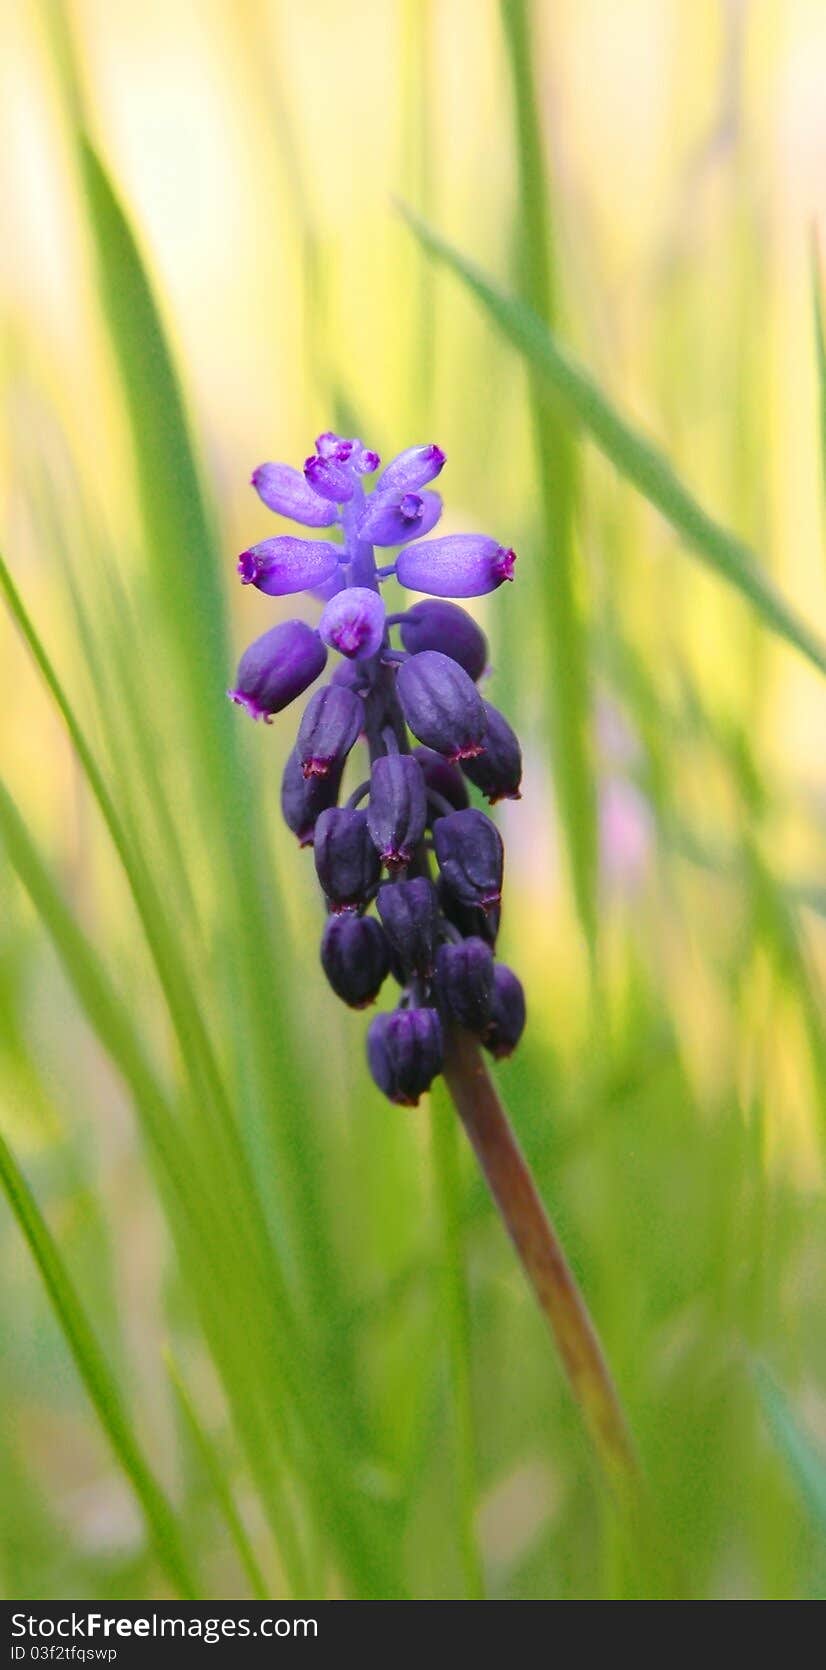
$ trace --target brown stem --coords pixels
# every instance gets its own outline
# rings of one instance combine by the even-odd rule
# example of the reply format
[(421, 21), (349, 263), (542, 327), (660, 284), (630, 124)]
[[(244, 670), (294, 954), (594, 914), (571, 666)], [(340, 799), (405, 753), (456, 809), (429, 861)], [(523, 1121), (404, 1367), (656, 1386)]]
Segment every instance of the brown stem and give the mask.
[(611, 1486), (626, 1506), (638, 1497), (640, 1478), (633, 1442), (591, 1318), (475, 1040), (467, 1033), (455, 1028), (448, 1034), (444, 1073), (451, 1095), (490, 1189), (541, 1308), (552, 1329), (575, 1398)]

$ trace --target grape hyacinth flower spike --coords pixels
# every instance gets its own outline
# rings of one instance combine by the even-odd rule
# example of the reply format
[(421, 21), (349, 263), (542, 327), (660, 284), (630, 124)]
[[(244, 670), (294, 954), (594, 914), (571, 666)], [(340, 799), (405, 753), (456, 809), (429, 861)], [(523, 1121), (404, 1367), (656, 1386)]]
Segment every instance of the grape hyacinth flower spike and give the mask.
[[(367, 1031), (367, 1065), (378, 1088), (394, 1103), (413, 1107), (442, 1072), (539, 1301), (554, 1332), (606, 1469), (627, 1479), (634, 1472), (630, 1442), (589, 1318), (481, 1057), (479, 1043), (497, 1060), (513, 1052), (525, 1026), (525, 997), (516, 973), (495, 960), (505, 864), (501, 835), (486, 811), (470, 803), (468, 784), (490, 801), (520, 797), (521, 755), (516, 733), (476, 687), (488, 664), (488, 645), (479, 627), (453, 600), (487, 595), (514, 579), (515, 552), (484, 534), (431, 535), (441, 516), (442, 499), (434, 487), (446, 457), (436, 444), (411, 446), (392, 459), (369, 489), (381, 459), (359, 440), (324, 432), (300, 470), (278, 463), (261, 464), (251, 481), (265, 507), (313, 532), (309, 538), (282, 532), (251, 546), (237, 559), (240, 580), (272, 598), (306, 592), (325, 601), (317, 627), (296, 618), (270, 627), (242, 656), (231, 698), (267, 722), (310, 688), (327, 668), (330, 651), (341, 658), (305, 704), (283, 773), (280, 807), (301, 846), (312, 846), (326, 914), (319, 955), (332, 991), (353, 1010), (375, 1002), (389, 974), (400, 987), (396, 1006), (375, 1016)], [(426, 595), (401, 612), (387, 613), (380, 588), (392, 575), (403, 587)], [(352, 770), (360, 738), (366, 746), (366, 766)]]

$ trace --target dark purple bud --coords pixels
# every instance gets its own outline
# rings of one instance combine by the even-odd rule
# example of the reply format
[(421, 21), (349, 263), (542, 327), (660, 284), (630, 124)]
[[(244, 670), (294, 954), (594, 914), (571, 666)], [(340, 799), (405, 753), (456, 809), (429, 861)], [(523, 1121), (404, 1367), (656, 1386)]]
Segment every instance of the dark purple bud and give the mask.
[(364, 587), (347, 587), (331, 599), (323, 612), (319, 626), (320, 635), (323, 641), (350, 659), (368, 658), (375, 655), (381, 647), (385, 632), (385, 607), (377, 592)]
[(305, 540), (289, 536), (280, 536), (262, 542), (242, 553), (238, 560), (237, 569), (243, 584), (252, 584), (267, 595), (282, 596), (324, 585), (335, 575), (342, 553), (342, 548), (329, 542)]
[(315, 823), (314, 852), (316, 869), (320, 883), (334, 911), (353, 910), (368, 902), (380, 875), (380, 861), (370, 836), (365, 813), (361, 810), (335, 807), (322, 812)]
[(523, 1033), (526, 1021), (526, 1007), (524, 991), (518, 977), (504, 964), (496, 964), (494, 972), (494, 986), (491, 1017), (483, 1038), (484, 1045), (496, 1059), (508, 1057), (515, 1049)]
[(466, 775), (492, 804), (503, 798), (519, 800), (522, 771), (521, 747), (515, 733), (506, 719), (491, 703), (484, 702), (487, 724), (484, 752), (477, 758), (464, 762), (462, 767)]
[(437, 955), (435, 985), (436, 998), (443, 1018), (479, 1035), (483, 1034), (491, 1019), (494, 988), (494, 958), (490, 946), (479, 937), (470, 937), (457, 944), (445, 943), (440, 946)]
[(364, 701), (352, 691), (340, 685), (326, 685), (313, 696), (305, 709), (298, 731), (296, 750), (305, 775), (324, 777), (333, 769), (341, 766), (358, 738), (364, 722)]
[(481, 596), (496, 589), (505, 581), (512, 580), (516, 556), (512, 549), (500, 546), (491, 538), (480, 535), (453, 535), (421, 542), (404, 548), (396, 563), (396, 577), (405, 587), (439, 597), (451, 598)]
[(268, 508), (307, 526), (327, 527), (336, 520), (336, 507), (315, 493), (300, 472), (285, 464), (265, 462), (253, 472), (251, 481), (263, 502)]
[(437, 892), (442, 912), (446, 919), (466, 938), (477, 937), (482, 939), (495, 950), (501, 923), (501, 906), (495, 906), (487, 912), (478, 906), (468, 906), (460, 902), (445, 883), (441, 876), (437, 882)]
[(363, 694), (367, 692), (369, 685), (369, 671), (364, 664), (357, 661), (344, 660), (336, 663), (330, 676), (330, 683), (335, 686), (347, 688)]
[(488, 662), (488, 645), (484, 634), (465, 610), (447, 601), (421, 601), (408, 610), (400, 624), (401, 637), (404, 649), (413, 654), (426, 650), (439, 651), (460, 664), (472, 680), (477, 681), (485, 670)]
[(480, 907), (486, 913), (499, 904), (501, 899), (504, 857), (502, 840), (497, 828), (485, 814), (472, 807), (437, 819), (433, 826), (434, 846), (442, 877), (447, 887), (463, 905)]
[(440, 652), (428, 650), (411, 656), (399, 668), (397, 684), (399, 698), (406, 722), (417, 739), (453, 761), (470, 758), (481, 752), (486, 725), (484, 705), (472, 680), (459, 664)]
[(341, 768), (330, 772), (326, 777), (305, 776), (295, 748), (286, 761), (281, 784), (281, 811), (287, 825), (296, 836), (302, 847), (312, 844), (316, 820), (320, 813), (337, 803), (342, 773)]
[(359, 526), (359, 538), (368, 543), (384, 547), (399, 545), (428, 533), (438, 522), (442, 509), (441, 497), (435, 492), (407, 492), (399, 498), (376, 493), (368, 500), (363, 518)]
[(331, 916), (327, 919), (321, 943), (321, 962), (329, 983), (338, 997), (352, 1008), (365, 1008), (374, 1001), (389, 970), (389, 946), (383, 930), (374, 918), (346, 913)]
[(392, 870), (408, 866), (424, 834), (427, 817), (427, 805), (424, 779), (419, 765), (411, 755), (389, 754), (378, 758), (373, 762), (370, 780), (370, 795), (367, 817), (371, 835), (382, 860)]
[(405, 1106), (415, 1106), (441, 1069), (443, 1054), (442, 1029), (438, 1014), (432, 1008), (408, 1008), (376, 1016), (368, 1029), (367, 1048), (369, 1068), (375, 1083), (392, 1102)]
[(243, 654), (238, 666), (236, 687), (227, 692), (231, 700), (244, 706), (253, 718), (270, 722), (271, 716), (285, 707), (314, 681), (324, 669), (328, 654), (317, 633), (303, 621), (292, 620), (276, 625), (253, 642)]
[(394, 969), (403, 984), (414, 975), (427, 979), (433, 972), (440, 929), (440, 914), (438, 898), (432, 882), (427, 877), (418, 877), (408, 880), (386, 884), (380, 888), (377, 897), (377, 908), (393, 952)]
[(459, 767), (449, 761), (442, 755), (429, 748), (418, 746), (413, 751), (413, 757), (417, 759), (424, 775), (426, 790), (438, 795), (457, 810), (465, 809), (470, 803), (466, 784)]
[(304, 474), (306, 482), (315, 493), (335, 504), (347, 502), (352, 498), (354, 491), (354, 482), (348, 462), (340, 462), (337, 457), (315, 454), (306, 459), (304, 467)]
[(377, 490), (383, 495), (395, 494), (399, 496), (420, 489), (439, 475), (445, 463), (445, 454), (436, 444), (408, 448), (388, 463), (378, 481)]

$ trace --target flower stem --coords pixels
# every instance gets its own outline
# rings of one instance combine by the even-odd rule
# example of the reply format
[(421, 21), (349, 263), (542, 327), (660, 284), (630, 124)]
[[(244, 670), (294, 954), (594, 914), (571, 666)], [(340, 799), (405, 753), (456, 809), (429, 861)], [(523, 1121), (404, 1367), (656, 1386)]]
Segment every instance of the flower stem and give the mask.
[(592, 1320), (475, 1040), (468, 1033), (453, 1028), (447, 1036), (444, 1075), (454, 1102), (492, 1194), (540, 1306), (552, 1330), (569, 1382), (607, 1480), (623, 1508), (640, 1504), (642, 1481), (631, 1435)]

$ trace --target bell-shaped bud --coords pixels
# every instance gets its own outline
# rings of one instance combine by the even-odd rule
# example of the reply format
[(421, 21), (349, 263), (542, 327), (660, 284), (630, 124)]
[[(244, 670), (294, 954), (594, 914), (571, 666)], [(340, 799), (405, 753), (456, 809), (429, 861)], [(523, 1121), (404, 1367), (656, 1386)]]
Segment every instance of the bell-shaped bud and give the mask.
[(482, 751), (486, 726), (484, 705), (473, 681), (459, 664), (439, 651), (427, 650), (411, 656), (399, 667), (397, 683), (398, 694), (407, 725), (419, 741), (453, 761), (470, 758)]
[(406, 867), (411, 861), (424, 834), (427, 816), (426, 790), (423, 775), (417, 762), (411, 755), (390, 754), (377, 758), (371, 766), (370, 793), (367, 815), (369, 829), (382, 861), (391, 870)]
[(305, 777), (297, 752), (294, 748), (286, 760), (281, 785), (281, 809), (285, 822), (303, 847), (313, 843), (315, 824), (320, 813), (337, 803), (343, 768), (332, 771), (325, 777), (312, 776)]
[(512, 580), (516, 556), (513, 550), (499, 545), (491, 538), (480, 535), (451, 535), (432, 540), (420, 541), (403, 549), (396, 562), (396, 577), (404, 587), (438, 597), (453, 598), (480, 596), (493, 591), (506, 581)]
[(323, 586), (334, 577), (342, 555), (342, 548), (327, 541), (304, 540), (291, 536), (280, 536), (262, 542), (242, 553), (238, 560), (237, 569), (243, 584), (252, 584), (267, 595), (282, 596)]
[(291, 620), (272, 627), (249, 646), (242, 656), (238, 666), (236, 687), (227, 692), (231, 700), (244, 706), (253, 718), (270, 722), (273, 714), (282, 710), (314, 681), (324, 669), (328, 654), (317, 633), (303, 621)]
[(418, 745), (413, 751), (413, 757), (417, 759), (424, 776), (427, 793), (437, 795), (458, 811), (469, 806), (468, 790), (460, 768), (432, 749)]
[(393, 953), (393, 971), (404, 985), (414, 974), (427, 980), (433, 973), (440, 930), (440, 914), (438, 898), (432, 882), (426, 877), (416, 877), (408, 880), (385, 884), (378, 890), (377, 908)]
[(437, 1012), (430, 1008), (407, 1008), (376, 1016), (369, 1027), (367, 1041), (368, 1064), (375, 1083), (392, 1102), (405, 1106), (415, 1106), (441, 1069), (443, 1056), (443, 1040), (441, 1024)]
[(324, 971), (333, 990), (340, 999), (352, 1008), (361, 1009), (373, 1003), (388, 972), (390, 963), (388, 941), (380, 924), (371, 917), (346, 913), (329, 915), (322, 938), (321, 960)]
[(366, 816), (362, 810), (334, 807), (322, 812), (316, 821), (314, 839), (314, 858), (320, 884), (334, 911), (353, 910), (368, 903), (380, 875), (380, 861), (369, 833)]
[(496, 964), (494, 971), (494, 985), (491, 1016), (483, 1037), (484, 1045), (494, 1057), (500, 1059), (509, 1056), (515, 1049), (523, 1033), (526, 1021), (526, 1007), (524, 990), (517, 976), (505, 964)]
[(480, 906), (469, 906), (460, 902), (440, 876), (436, 885), (441, 910), (446, 920), (456, 928), (464, 938), (479, 937), (495, 951), (501, 924), (501, 906), (497, 905), (486, 911)]
[(358, 738), (364, 722), (364, 702), (356, 693), (340, 685), (329, 684), (317, 691), (306, 707), (298, 731), (296, 749), (305, 776), (325, 777), (334, 769), (341, 766)]
[(461, 904), (488, 912), (499, 904), (501, 899), (504, 856), (502, 840), (497, 828), (485, 814), (472, 808), (437, 819), (433, 827), (434, 846), (443, 881)]
[(385, 609), (381, 598), (377, 592), (365, 587), (348, 587), (333, 597), (324, 609), (319, 626), (319, 632), (323, 641), (349, 659), (364, 659), (376, 655), (381, 647), (385, 632)]
[(425, 535), (438, 523), (442, 509), (441, 497), (435, 492), (408, 492), (399, 497), (374, 493), (368, 501), (359, 528), (359, 538), (367, 543), (383, 547), (396, 546)]
[(317, 495), (300, 472), (285, 464), (277, 463), (264, 463), (253, 472), (251, 482), (264, 504), (270, 509), (306, 526), (315, 527), (328, 526), (336, 520), (336, 506)]
[(407, 448), (389, 462), (382, 473), (377, 484), (377, 492), (383, 495), (400, 495), (420, 489), (439, 475), (444, 465), (446, 455), (436, 444)]
[(494, 989), (494, 957), (490, 947), (482, 938), (470, 937), (458, 943), (444, 943), (439, 948), (436, 961), (435, 992), (438, 1005), (444, 1019), (455, 1023), (478, 1035), (483, 1034), (491, 1018)]
[(307, 458), (304, 467), (304, 476), (309, 488), (318, 495), (334, 504), (347, 503), (353, 496), (355, 486), (352, 472), (349, 466), (349, 452), (346, 460), (341, 460), (339, 447), (339, 456), (316, 454)]
[(490, 703), (484, 702), (487, 723), (484, 752), (476, 758), (463, 762), (462, 768), (469, 779), (486, 797), (491, 804), (501, 799), (519, 799), (522, 773), (522, 756), (518, 738), (505, 717)]
[(444, 600), (426, 600), (418, 603), (408, 610), (400, 623), (401, 640), (405, 650), (412, 654), (427, 650), (439, 651), (460, 664), (474, 682), (478, 680), (488, 664), (488, 645), (484, 634), (474, 620), (460, 607)]

